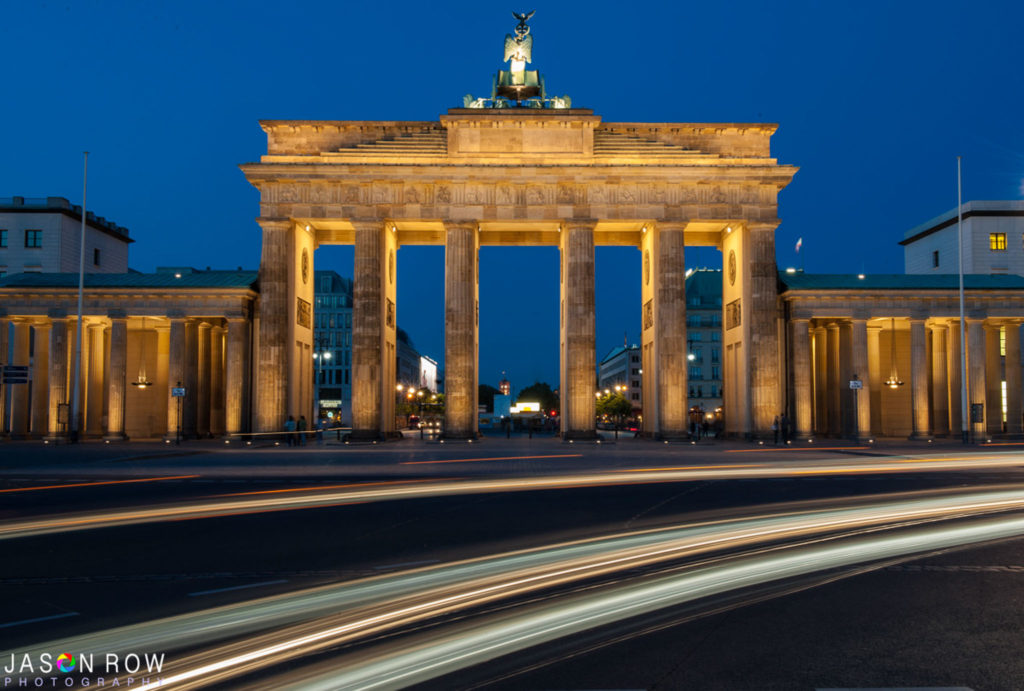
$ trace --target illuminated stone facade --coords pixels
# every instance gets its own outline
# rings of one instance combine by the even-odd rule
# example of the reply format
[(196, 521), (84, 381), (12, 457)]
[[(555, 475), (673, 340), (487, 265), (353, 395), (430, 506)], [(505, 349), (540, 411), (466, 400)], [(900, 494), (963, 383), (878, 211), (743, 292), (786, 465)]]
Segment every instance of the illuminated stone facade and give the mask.
[[(798, 437), (814, 435), (868, 439), (879, 436), (919, 439), (947, 436), (960, 437), (962, 427), (961, 360), (958, 282), (957, 275), (833, 275), (783, 274), (781, 298), (787, 315), (788, 408)], [(966, 277), (965, 312), (967, 399), (978, 415), (969, 427), (975, 440), (1004, 433), (1015, 437), (1023, 433), (1020, 328), (1024, 320), (1024, 277), (972, 275)], [(848, 383), (856, 378), (862, 388), (853, 390)]]
[[(179, 270), (160, 273), (92, 274), (85, 277), (80, 384), (79, 431), (86, 437), (114, 440), (165, 437), (173, 440), (179, 431), (186, 438), (218, 437), (248, 431), (253, 321), (257, 306), (256, 272), (202, 271)], [(9, 384), (6, 398), (0, 401), (0, 419), (11, 438), (59, 438), (69, 430), (60, 409), (72, 400), (77, 320), (77, 274), (17, 274), (0, 281), (0, 363), (31, 366), (31, 384)], [(187, 391), (179, 407), (170, 390), (180, 384)]]
[(771, 158), (769, 144), (774, 124), (605, 123), (589, 109), (452, 109), (435, 122), (263, 121), (268, 154), (241, 169), (259, 191), (263, 249), (260, 276), (262, 299), (254, 406), (256, 425), (261, 432), (279, 429), (290, 410), (309, 409), (306, 369), (311, 361), (312, 331), (304, 322), (303, 302), (312, 300), (311, 275), (314, 249), (323, 243), (355, 245), (353, 325), (353, 424), (355, 437), (376, 438), (394, 434), (395, 253), (408, 244), (445, 245), (446, 435), (468, 439), (477, 435), (478, 329), (478, 250), (481, 245), (549, 245), (561, 249), (561, 383), (563, 436), (586, 438), (595, 435), (594, 248), (598, 245), (632, 245), (642, 252), (642, 347), (645, 433), (665, 438), (685, 435), (688, 428), (684, 253), (686, 244), (720, 247), (728, 268), (723, 274), (725, 337), (723, 342), (727, 431), (737, 435), (767, 433), (782, 404), (774, 233), (777, 223), (777, 195), (797, 171)]

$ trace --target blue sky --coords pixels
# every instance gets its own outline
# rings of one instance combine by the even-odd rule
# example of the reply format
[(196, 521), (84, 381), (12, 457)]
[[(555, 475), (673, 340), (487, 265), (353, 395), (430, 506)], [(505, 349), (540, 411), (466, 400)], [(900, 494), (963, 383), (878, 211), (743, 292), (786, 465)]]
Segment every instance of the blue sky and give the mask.
[[(795, 264), (794, 241), (802, 236), (805, 269), (820, 272), (901, 272), (903, 254), (896, 243), (906, 229), (955, 206), (955, 155), (963, 155), (965, 199), (1018, 199), (1024, 196), (1024, 96), (1019, 31), (1024, 22), (1024, 5), (1016, 2), (747, 2), (644, 4), (558, 2), (525, 6), (491, 3), (216, 2), (80, 2), (10, 2), (0, 29), (0, 59), (6, 79), (1, 117), (0, 196), (63, 196), (81, 202), (81, 151), (90, 150), (89, 208), (132, 229), (132, 267), (146, 271), (164, 263), (225, 268), (257, 266), (259, 257), (258, 196), (236, 167), (266, 150), (260, 118), (429, 120), (460, 103), (463, 93), (485, 94), (500, 63), (503, 36), (515, 26), (510, 11), (533, 9), (534, 65), (544, 73), (548, 88), (610, 121), (777, 122), (772, 154), (802, 169), (780, 198), (777, 256), (781, 266)], [(557, 252), (550, 248), (484, 248), (481, 258), (481, 381), (495, 383), (506, 369), (517, 389), (537, 379), (557, 380)], [(443, 274), (441, 248), (414, 247), (399, 252), (399, 322), (427, 355), (443, 357)], [(639, 334), (639, 252), (628, 248), (598, 248), (598, 355)], [(316, 265), (351, 275), (351, 248), (327, 247), (317, 252)], [(688, 265), (713, 265), (721, 260), (712, 249), (690, 249)]]

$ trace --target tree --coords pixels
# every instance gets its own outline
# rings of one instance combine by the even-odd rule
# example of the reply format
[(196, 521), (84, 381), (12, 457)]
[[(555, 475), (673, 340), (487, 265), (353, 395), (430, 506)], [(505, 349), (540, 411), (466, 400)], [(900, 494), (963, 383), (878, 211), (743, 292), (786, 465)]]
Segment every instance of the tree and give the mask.
[(560, 402), (558, 397), (547, 383), (535, 382), (535, 383), (521, 390), (516, 398), (517, 402), (523, 402), (536, 401), (540, 403), (544, 412), (548, 413), (553, 410), (558, 411), (560, 408)]
[(611, 393), (600, 396), (596, 403), (596, 411), (598, 415), (605, 416), (615, 419), (620, 420), (628, 416), (632, 413), (632, 405), (621, 393)]
[(480, 384), (478, 388), (479, 396), (479, 404), (485, 406), (486, 410), (493, 412), (494, 406), (494, 399), (495, 395), (500, 394), (500, 390), (487, 384)]

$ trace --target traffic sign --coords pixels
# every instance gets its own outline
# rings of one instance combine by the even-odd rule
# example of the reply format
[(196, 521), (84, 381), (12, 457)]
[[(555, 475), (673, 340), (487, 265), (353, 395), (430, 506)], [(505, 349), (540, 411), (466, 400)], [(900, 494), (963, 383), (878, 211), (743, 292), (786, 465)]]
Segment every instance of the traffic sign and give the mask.
[(171, 392), (172, 397), (180, 398), (185, 397), (186, 393), (186, 387), (172, 387)]
[(863, 381), (858, 379), (849, 381), (849, 389), (863, 389)]
[(30, 376), (28, 365), (4, 365), (2, 369), (2, 379), (4, 384), (19, 384), (28, 383)]

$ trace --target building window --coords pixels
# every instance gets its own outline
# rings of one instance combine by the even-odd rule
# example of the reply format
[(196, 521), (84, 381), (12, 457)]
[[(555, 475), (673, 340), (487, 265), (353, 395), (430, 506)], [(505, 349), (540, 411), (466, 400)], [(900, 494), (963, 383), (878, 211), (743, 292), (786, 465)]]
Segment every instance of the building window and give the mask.
[(712, 366), (712, 371), (711, 378), (715, 380), (720, 380), (721, 376), (720, 367), (718, 366)]
[(933, 268), (939, 268), (939, 252), (940, 251), (936, 250), (932, 252), (932, 262)]
[(691, 315), (687, 317), (686, 324), (689, 327), (701, 327), (701, 317), (698, 315)]
[(721, 339), (721, 333), (717, 331), (711, 333), (711, 341), (716, 342), (720, 341)]
[(25, 230), (25, 248), (40, 248), (42, 245), (42, 230)]
[(720, 349), (716, 347), (711, 349), (711, 359), (712, 363), (720, 363)]
[(995, 251), (1006, 251), (1006, 233), (989, 233), (990, 250)]
[(6, 248), (8, 245), (8, 231), (5, 229), (0, 229), (0, 248)]
[(711, 326), (716, 327), (721, 327), (721, 313), (715, 313), (711, 315)]
[(93, 258), (93, 262), (95, 266), (100, 266), (100, 248), (94, 248)]
[(710, 395), (713, 399), (718, 397), (718, 388), (716, 384), (712, 384), (711, 386), (711, 390)]
[(702, 386), (698, 386), (697, 389), (697, 398), (703, 398), (703, 395)]
[(632, 383), (632, 387), (637, 388), (640, 386), (640, 382), (636, 380), (633, 380)]
[(634, 363), (639, 363), (640, 359), (639, 356), (635, 355), (631, 356), (631, 362)]
[(695, 397), (695, 390), (692, 384), (689, 388), (689, 397), (691, 398)]
[(703, 332), (698, 331), (687, 334), (690, 341), (702, 341)]
[(631, 395), (631, 399), (634, 400), (639, 400), (640, 398), (640, 394), (636, 393), (634, 393)]
[(632, 373), (633, 375), (637, 375), (641, 372), (639, 372), (639, 368), (632, 368), (631, 374)]
[(1006, 327), (1002, 327), (999, 331), (999, 349), (1001, 358), (1006, 356)]
[(695, 380), (702, 380), (702, 368), (697, 366), (691, 366), (690, 368), (689, 375), (690, 379)]

